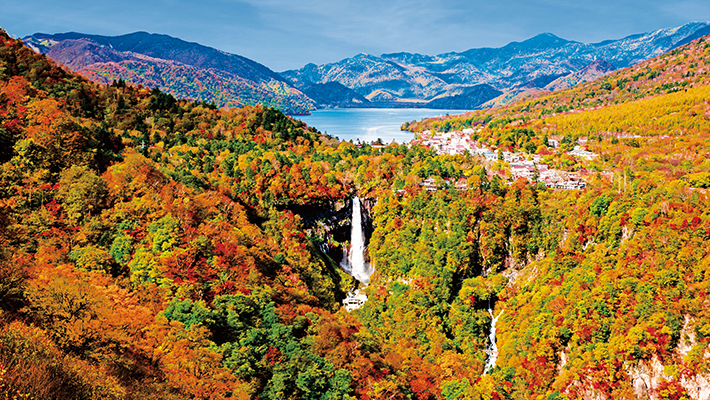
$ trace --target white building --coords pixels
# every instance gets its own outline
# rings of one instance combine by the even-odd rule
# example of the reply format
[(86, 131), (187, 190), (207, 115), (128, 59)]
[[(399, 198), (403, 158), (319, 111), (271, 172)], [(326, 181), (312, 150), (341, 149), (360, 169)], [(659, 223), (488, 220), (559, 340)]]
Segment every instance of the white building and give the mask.
[(350, 312), (356, 309), (361, 308), (363, 304), (367, 301), (367, 296), (358, 289), (355, 293), (351, 292), (347, 294), (349, 295), (343, 300), (343, 304), (346, 310), (346, 311)]

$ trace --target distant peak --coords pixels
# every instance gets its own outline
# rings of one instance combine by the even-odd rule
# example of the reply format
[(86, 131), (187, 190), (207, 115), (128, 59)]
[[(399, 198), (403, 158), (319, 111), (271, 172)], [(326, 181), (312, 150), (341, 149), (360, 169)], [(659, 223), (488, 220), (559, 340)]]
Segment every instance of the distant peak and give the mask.
[(552, 33), (548, 32), (544, 32), (534, 36), (537, 37), (542, 37), (553, 38), (560, 39), (560, 38)]
[(568, 42), (568, 40), (559, 37), (549, 32), (545, 32), (537, 35), (523, 42), (524, 43), (551, 43)]
[(537, 35), (522, 42), (512, 42), (502, 48), (505, 49), (515, 49), (520, 50), (525, 49), (529, 50), (538, 49), (544, 49), (554, 47), (562, 46), (568, 43), (575, 43), (559, 37), (549, 32), (545, 32)]
[(710, 25), (710, 21), (692, 21), (683, 25), (676, 28), (676, 29), (691, 28), (703, 27), (704, 26)]

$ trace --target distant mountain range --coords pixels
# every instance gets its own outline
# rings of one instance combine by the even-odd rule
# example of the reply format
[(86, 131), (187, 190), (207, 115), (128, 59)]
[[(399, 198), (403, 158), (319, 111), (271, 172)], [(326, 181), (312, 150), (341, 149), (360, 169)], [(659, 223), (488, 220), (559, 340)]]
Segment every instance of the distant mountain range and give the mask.
[(479, 48), (433, 56), (408, 53), (385, 54), (378, 56), (362, 54), (335, 63), (320, 65), (309, 64), (298, 70), (285, 71), (281, 74), (298, 88), (336, 81), (368, 99), (372, 104), (389, 105), (416, 104), (420, 106), (455, 108), (476, 108), (497, 97), (528, 89), (556, 90), (593, 79), (612, 70), (625, 67), (658, 55), (710, 33), (710, 23), (696, 22), (681, 27), (630, 36), (622, 39), (589, 44), (566, 40), (549, 33), (544, 33), (522, 42), (514, 42), (500, 48)]
[(417, 107), (459, 109), (473, 109), (508, 102), (536, 92), (562, 89), (597, 78), (613, 70), (626, 67), (673, 49), (710, 33), (710, 23), (694, 22), (677, 28), (667, 29), (591, 44), (566, 40), (549, 33), (541, 34), (522, 42), (513, 42), (501, 48), (480, 48), (431, 56), (411, 53), (396, 53), (377, 56), (362, 54), (333, 63), (321, 65), (309, 64), (300, 69), (276, 73), (265, 66), (246, 58), (168, 36), (140, 32), (114, 37), (69, 33), (52, 35), (36, 34), (22, 39), (27, 45), (95, 81), (106, 83), (120, 79), (161, 89), (178, 97), (209, 101), (221, 106), (237, 106), (257, 103), (278, 108), (287, 113), (304, 113), (316, 108), (337, 107)]

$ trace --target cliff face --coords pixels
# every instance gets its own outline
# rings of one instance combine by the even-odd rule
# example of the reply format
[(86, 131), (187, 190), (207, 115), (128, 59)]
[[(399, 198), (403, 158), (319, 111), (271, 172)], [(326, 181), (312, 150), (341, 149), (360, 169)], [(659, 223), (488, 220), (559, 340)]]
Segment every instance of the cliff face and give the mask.
[[(666, 382), (677, 380), (683, 388), (692, 399), (706, 399), (710, 397), (710, 374), (701, 374), (685, 376), (681, 375), (679, 380), (678, 371), (668, 370), (658, 356), (654, 355), (651, 360), (628, 367), (629, 378), (637, 398), (649, 398), (653, 400), (664, 398), (659, 395)], [(682, 363), (683, 359), (698, 345), (693, 327), (696, 323), (690, 317), (686, 316), (678, 345), (671, 357), (677, 363)]]
[[(321, 253), (329, 258), (337, 265), (341, 265), (349, 250), (351, 239), (353, 205), (351, 200), (346, 201), (336, 201), (325, 207), (304, 206), (300, 207), (290, 207), (289, 210), (300, 217), (306, 227), (305, 232), (316, 240)], [(371, 216), (372, 208), (377, 200), (373, 198), (362, 198), (362, 221), (366, 247), (367, 247), (374, 228), (373, 220)]]

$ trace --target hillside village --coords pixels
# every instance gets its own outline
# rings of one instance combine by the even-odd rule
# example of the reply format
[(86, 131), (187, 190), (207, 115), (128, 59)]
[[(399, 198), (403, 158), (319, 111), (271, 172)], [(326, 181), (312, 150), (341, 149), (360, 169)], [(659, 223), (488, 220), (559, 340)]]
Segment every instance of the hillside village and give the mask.
[[(504, 169), (488, 171), (489, 178), (497, 175), (505, 181), (509, 183), (518, 179), (524, 178), (531, 182), (539, 182), (552, 189), (575, 190), (582, 190), (587, 186), (584, 177), (587, 171), (583, 169), (577, 172), (569, 172), (552, 168), (543, 162), (543, 157), (537, 153), (533, 155), (503, 151), (496, 152), (491, 149), (487, 143), (473, 140), (471, 136), (477, 130), (469, 128), (461, 131), (439, 132), (424, 131), (418, 138), (409, 142), (410, 145), (419, 145), (433, 149), (440, 155), (470, 154), (481, 157), (491, 162), (502, 161), (510, 166), (509, 170)], [(583, 148), (587, 140), (579, 139), (580, 144), (571, 151), (565, 153), (576, 158), (589, 159), (597, 157), (598, 155)], [(432, 177), (421, 183), (428, 190), (436, 190), (437, 186)], [(549, 139), (548, 143), (551, 148), (559, 148), (559, 139)], [(465, 190), (466, 186), (464, 181), (455, 183), (455, 188), (459, 190)]]

